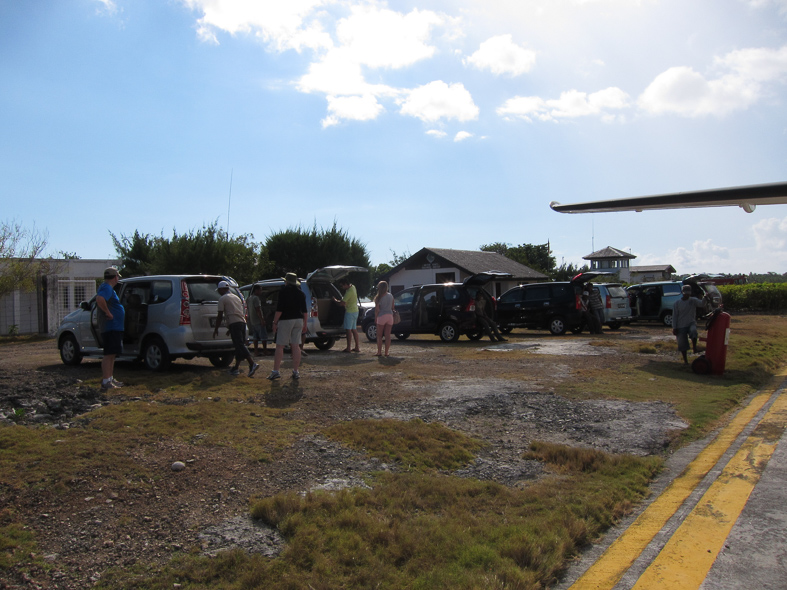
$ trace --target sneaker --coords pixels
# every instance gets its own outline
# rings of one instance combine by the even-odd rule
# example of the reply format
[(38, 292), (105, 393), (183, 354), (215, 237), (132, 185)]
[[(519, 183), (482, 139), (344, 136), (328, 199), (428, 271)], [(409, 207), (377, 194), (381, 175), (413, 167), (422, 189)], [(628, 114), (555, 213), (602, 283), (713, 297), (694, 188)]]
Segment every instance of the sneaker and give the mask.
[(292, 379), (298, 380), (300, 377), (299, 371), (295, 370), (293, 370), (292, 373)]
[(239, 374), (239, 369), (237, 368), (233, 368), (229, 369), (228, 373), (233, 376), (238, 376)]
[(124, 383), (122, 382), (117, 381), (113, 376), (111, 379), (112, 384), (117, 388), (120, 388), (124, 386)]
[(273, 381), (278, 379), (281, 377), (279, 371), (273, 370), (269, 376), (268, 375), (267, 379)]
[(248, 376), (251, 377), (252, 377), (259, 368), (260, 365), (256, 363), (249, 369)]
[(100, 388), (101, 392), (105, 392), (111, 389), (120, 388), (111, 380), (107, 382), (102, 382)]

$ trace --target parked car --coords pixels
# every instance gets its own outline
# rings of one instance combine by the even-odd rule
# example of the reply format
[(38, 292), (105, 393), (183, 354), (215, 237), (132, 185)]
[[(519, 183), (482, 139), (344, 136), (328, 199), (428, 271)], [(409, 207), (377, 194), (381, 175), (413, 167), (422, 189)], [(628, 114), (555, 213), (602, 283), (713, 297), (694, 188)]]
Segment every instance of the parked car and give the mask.
[[(213, 334), (218, 311), (218, 283), (223, 280), (229, 282), (232, 290), (240, 296), (236, 282), (229, 277), (208, 275), (168, 275), (123, 278), (114, 287), (125, 310), (125, 326), (122, 355), (118, 359), (140, 359), (151, 370), (164, 370), (174, 358), (191, 359), (200, 356), (207, 357), (214, 366), (227, 366), (233, 359), (235, 348), (223, 329), (215, 340)], [(67, 365), (78, 365), (85, 356), (103, 357), (103, 343), (98, 328), (98, 314), (95, 296), (90, 301), (82, 302), (79, 309), (66, 316), (56, 333), (55, 340), (60, 351), (61, 360)]]
[(692, 287), (692, 296), (706, 300), (706, 305), (704, 309), (698, 309), (698, 316), (704, 315), (721, 306), (722, 302), (721, 294), (713, 282), (706, 280), (703, 275), (693, 275), (681, 281), (672, 281), (650, 282), (630, 286), (626, 289), (631, 307), (633, 320), (640, 320), (659, 321), (670, 328), (672, 324), (672, 311), (674, 303), (681, 297), (682, 285), (687, 284)]
[[(486, 299), (486, 310), (494, 310), (494, 298), (482, 288), (490, 281), (510, 278), (511, 274), (495, 271), (488, 271), (468, 277), (463, 283), (449, 283), (422, 285), (403, 290), (394, 295), (394, 306), (400, 315), (400, 322), (392, 326), (392, 332), (398, 339), (406, 339), (411, 334), (436, 334), (445, 342), (454, 342), (463, 334), (474, 340), (480, 339), (483, 334), (476, 322), (475, 303), (477, 298), (482, 297)], [(369, 341), (376, 341), (377, 330), (373, 307), (365, 315), (362, 324), (362, 328)]]
[(604, 322), (610, 329), (615, 330), (619, 329), (622, 325), (630, 322), (632, 318), (632, 313), (627, 292), (621, 284), (615, 283), (593, 283), (594, 286), (599, 288), (602, 299), (604, 303)]
[(520, 327), (531, 329), (547, 329), (554, 335), (562, 335), (568, 330), (579, 334), (586, 324), (580, 300), (583, 288), (586, 283), (599, 276), (608, 273), (588, 272), (577, 275), (570, 281), (525, 284), (513, 288), (502, 294), (498, 300), (496, 317), (499, 329), (504, 333), (510, 333), (513, 328)]
[[(339, 265), (321, 268), (309, 273), (306, 279), (298, 279), (306, 297), (308, 314), (306, 342), (312, 342), (320, 350), (328, 350), (333, 346), (337, 337), (342, 337), (346, 334), (343, 325), (345, 309), (333, 300), (342, 298), (342, 294), (334, 283), (352, 273), (369, 271), (365, 268), (356, 266), (345, 266)], [(253, 285), (262, 286), (260, 296), (269, 339), (273, 339), (272, 323), (278, 300), (279, 293), (284, 284), (284, 278), (261, 280), (240, 288), (245, 298), (249, 298)]]

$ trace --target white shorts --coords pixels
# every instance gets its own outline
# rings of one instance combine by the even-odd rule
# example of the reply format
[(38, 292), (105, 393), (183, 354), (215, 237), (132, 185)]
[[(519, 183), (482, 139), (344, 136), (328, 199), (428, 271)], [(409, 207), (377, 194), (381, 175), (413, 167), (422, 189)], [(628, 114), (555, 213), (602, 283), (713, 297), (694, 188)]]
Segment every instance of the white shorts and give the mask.
[(275, 341), (276, 345), (286, 346), (290, 346), (294, 345), (299, 346), (301, 341), (301, 336), (303, 328), (303, 321), (302, 317), (297, 319), (281, 320), (280, 319), (277, 325), (277, 329)]

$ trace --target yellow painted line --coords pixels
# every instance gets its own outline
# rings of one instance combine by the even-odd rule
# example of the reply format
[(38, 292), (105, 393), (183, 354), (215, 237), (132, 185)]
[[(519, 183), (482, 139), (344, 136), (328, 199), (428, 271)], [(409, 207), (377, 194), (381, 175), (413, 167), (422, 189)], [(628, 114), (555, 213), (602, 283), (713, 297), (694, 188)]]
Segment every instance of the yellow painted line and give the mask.
[[(591, 567), (571, 586), (569, 590), (607, 590), (613, 588), (655, 536), (682, 505), (687, 498), (771, 397), (778, 385), (775, 385), (767, 391), (755, 396), (747, 406), (743, 407), (727, 426), (718, 435), (648, 507), (607, 549)], [(783, 377), (787, 373), (783, 371), (778, 374)]]
[(787, 424), (787, 395), (781, 395), (770, 408), (758, 426), (725, 468), (720, 476), (709, 488), (701, 500), (672, 536), (663, 549), (634, 585), (633, 590), (644, 590), (668, 588), (678, 590), (698, 589), (703, 582), (760, 477), (775, 450)]

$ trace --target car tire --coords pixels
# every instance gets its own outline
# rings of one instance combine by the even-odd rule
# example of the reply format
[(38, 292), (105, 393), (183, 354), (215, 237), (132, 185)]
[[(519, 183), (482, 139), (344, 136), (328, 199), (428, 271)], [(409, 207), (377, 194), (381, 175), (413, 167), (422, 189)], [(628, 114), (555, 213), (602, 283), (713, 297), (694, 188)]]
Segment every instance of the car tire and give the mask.
[(395, 336), (397, 339), (402, 341), (407, 339), (411, 335), (408, 333), (397, 333), (399, 334), (395, 334)]
[(570, 331), (574, 334), (577, 335), (582, 333), (584, 328), (584, 324), (579, 324), (579, 325), (572, 327)]
[(617, 330), (621, 328), (622, 324), (621, 322), (614, 321), (607, 324), (610, 329), (613, 330)]
[(703, 375), (710, 374), (712, 367), (711, 362), (707, 359), (705, 355), (701, 355), (692, 362), (691, 367), (693, 372), (697, 374)]
[(234, 357), (234, 353), (225, 353), (223, 354), (219, 354), (209, 355), (208, 358), (209, 362), (214, 366), (220, 368), (226, 367), (230, 365)]
[(59, 349), (62, 362), (67, 365), (74, 366), (79, 365), (83, 358), (82, 354), (79, 351), (79, 347), (75, 337), (71, 334), (66, 334), (61, 339)]
[(499, 330), (502, 334), (506, 335), (510, 333), (513, 329), (513, 327), (507, 326), (499, 326)]
[(480, 340), (483, 336), (483, 332), (479, 330), (475, 331), (471, 331), (466, 333), (466, 336), (471, 340), (475, 341)]
[(150, 370), (155, 371), (162, 371), (167, 369), (171, 363), (171, 359), (166, 345), (162, 339), (157, 336), (153, 336), (144, 345), (142, 357), (146, 367)]
[(661, 321), (665, 327), (672, 327), (672, 312), (670, 311), (666, 311), (662, 313), (661, 317)]
[(370, 342), (376, 342), (377, 336), (377, 327), (374, 322), (370, 322), (364, 330), (365, 335)]
[(327, 337), (329, 338), (325, 338), (318, 340), (314, 340), (314, 346), (320, 350), (329, 350), (334, 346), (336, 339), (332, 337)]
[(549, 324), (549, 330), (551, 334), (556, 336), (564, 334), (566, 330), (566, 326), (565, 321), (561, 316), (555, 316), (550, 319)]
[(452, 321), (447, 321), (440, 325), (439, 332), (440, 339), (444, 342), (449, 343), (457, 341), (460, 335), (458, 327), (456, 323)]

